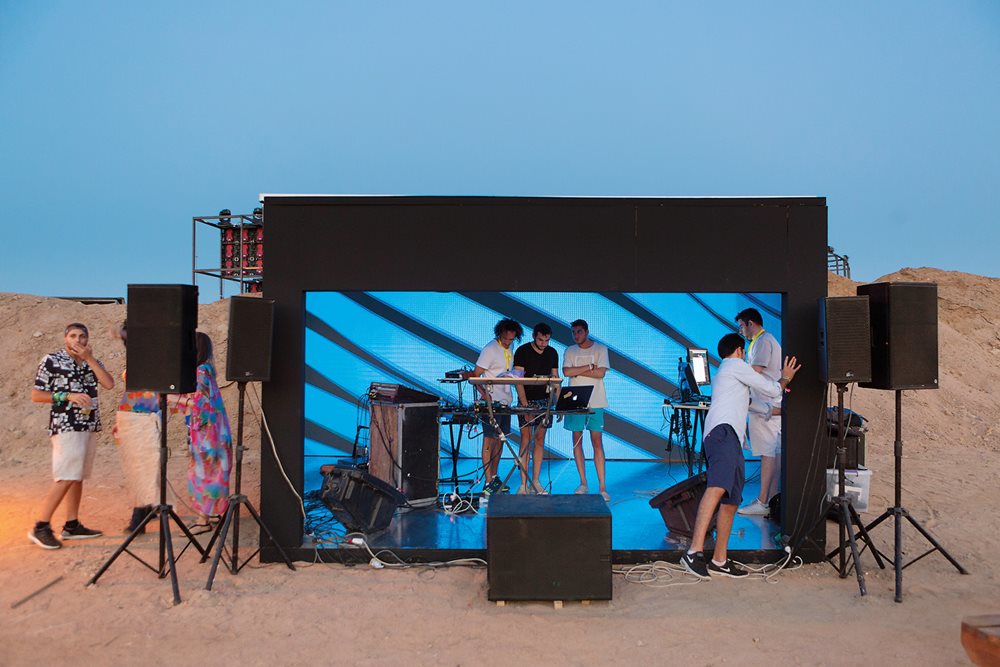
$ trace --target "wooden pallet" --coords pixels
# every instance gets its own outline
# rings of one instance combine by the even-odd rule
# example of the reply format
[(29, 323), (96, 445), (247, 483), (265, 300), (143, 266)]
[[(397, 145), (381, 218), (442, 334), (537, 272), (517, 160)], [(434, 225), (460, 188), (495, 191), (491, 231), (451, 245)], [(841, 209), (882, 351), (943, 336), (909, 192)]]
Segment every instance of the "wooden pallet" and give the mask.
[[(552, 603), (555, 609), (562, 609), (564, 606), (564, 601), (560, 600), (553, 600)], [(500, 600), (496, 600), (496, 607), (505, 607), (509, 601)], [(593, 600), (582, 600), (578, 602), (583, 606), (589, 606)]]

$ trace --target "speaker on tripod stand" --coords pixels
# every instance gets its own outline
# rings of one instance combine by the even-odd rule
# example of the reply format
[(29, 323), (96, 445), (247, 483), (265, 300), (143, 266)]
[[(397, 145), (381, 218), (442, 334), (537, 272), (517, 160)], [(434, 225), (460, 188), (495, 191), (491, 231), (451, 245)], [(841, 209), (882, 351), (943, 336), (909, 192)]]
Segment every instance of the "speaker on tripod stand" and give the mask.
[[(166, 501), (167, 440), (167, 393), (190, 393), (196, 389), (197, 354), (195, 343), (198, 291), (195, 285), (128, 285), (128, 301), (129, 343), (126, 354), (127, 372), (126, 389), (130, 391), (149, 391), (158, 393), (160, 413), (159, 504), (154, 506), (92, 578), (87, 583), (93, 586), (122, 553), (127, 552), (162, 578), (170, 576), (175, 605), (181, 602), (175, 562), (192, 545), (203, 557), (207, 554), (181, 519)], [(145, 532), (146, 524), (158, 519), (159, 527), (158, 567), (154, 567), (128, 549), (135, 538)], [(188, 539), (188, 543), (175, 558), (170, 526), (172, 520)]]
[[(820, 524), (824, 524), (828, 515), (833, 514), (838, 521), (839, 539), (837, 548), (827, 554), (825, 558), (833, 564), (834, 555), (838, 557), (836, 568), (841, 578), (846, 578), (853, 565), (861, 595), (867, 595), (865, 576), (860, 563), (859, 539), (869, 547), (879, 567), (884, 568), (881, 556), (872, 543), (867, 531), (845, 490), (846, 430), (844, 419), (844, 395), (850, 383), (871, 381), (870, 327), (868, 297), (853, 297), (825, 298), (819, 300), (820, 379), (836, 386), (838, 401), (837, 494), (826, 501), (814, 526), (804, 533), (798, 545)], [(846, 559), (850, 549), (851, 560)]]
[(234, 470), (235, 484), (226, 514), (214, 532), (202, 556), (202, 562), (206, 561), (212, 548), (216, 547), (205, 589), (211, 591), (219, 563), (222, 557), (228, 532), (232, 529), (230, 572), (235, 576), (260, 549), (249, 555), (241, 566), (239, 559), (240, 510), (245, 507), (262, 532), (275, 547), (290, 570), (295, 570), (294, 565), (263, 522), (253, 505), (241, 489), (242, 477), (244, 412), (246, 384), (251, 381), (270, 381), (274, 300), (254, 297), (233, 297), (230, 302), (226, 379), (237, 382), (239, 396)]
[[(866, 527), (869, 532), (890, 517), (894, 517), (894, 536), (895, 602), (902, 602), (902, 570), (908, 565), (938, 550), (961, 574), (969, 574), (901, 504), (902, 460), (902, 389), (938, 389), (937, 285), (932, 283), (893, 282), (857, 286), (857, 294), (867, 297), (870, 306), (872, 373), (871, 380), (860, 383), (863, 387), (895, 391), (894, 504)], [(902, 561), (902, 521), (904, 517), (933, 547), (905, 565)]]

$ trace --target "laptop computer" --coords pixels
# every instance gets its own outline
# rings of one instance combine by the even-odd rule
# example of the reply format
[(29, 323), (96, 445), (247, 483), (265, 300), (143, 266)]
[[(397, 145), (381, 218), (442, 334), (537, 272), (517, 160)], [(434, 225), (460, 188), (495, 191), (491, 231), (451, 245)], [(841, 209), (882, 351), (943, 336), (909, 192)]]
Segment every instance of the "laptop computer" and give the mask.
[(560, 388), (560, 393), (554, 409), (557, 411), (570, 410), (580, 410), (588, 407), (594, 387), (587, 385), (582, 386), (565, 386)]

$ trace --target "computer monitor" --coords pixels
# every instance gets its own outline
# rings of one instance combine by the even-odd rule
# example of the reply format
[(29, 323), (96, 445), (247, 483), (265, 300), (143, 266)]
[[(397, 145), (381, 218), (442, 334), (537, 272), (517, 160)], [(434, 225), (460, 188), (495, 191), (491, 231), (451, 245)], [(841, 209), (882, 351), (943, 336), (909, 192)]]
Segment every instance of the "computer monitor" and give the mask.
[(692, 375), (688, 380), (692, 383), (692, 388), (710, 385), (711, 381), (710, 372), (710, 367), (708, 359), (708, 352), (706, 349), (688, 348), (688, 362)]

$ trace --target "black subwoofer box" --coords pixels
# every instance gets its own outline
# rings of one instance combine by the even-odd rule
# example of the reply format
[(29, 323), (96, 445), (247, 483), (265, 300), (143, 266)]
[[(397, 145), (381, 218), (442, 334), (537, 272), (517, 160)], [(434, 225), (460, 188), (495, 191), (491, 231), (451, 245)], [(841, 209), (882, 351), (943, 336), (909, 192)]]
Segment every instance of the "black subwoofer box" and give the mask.
[(612, 599), (611, 526), (611, 511), (599, 495), (499, 495), (490, 500), (487, 517), (488, 600), (608, 600)]
[[(672, 486), (657, 495), (649, 501), (651, 507), (660, 511), (663, 520), (670, 533), (691, 537), (699, 503), (707, 488), (707, 474), (703, 472), (687, 479)], [(717, 517), (713, 516), (708, 529), (710, 533), (714, 528)]]

